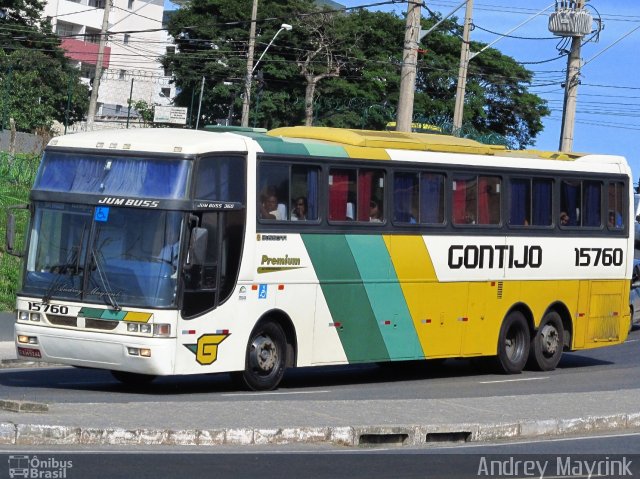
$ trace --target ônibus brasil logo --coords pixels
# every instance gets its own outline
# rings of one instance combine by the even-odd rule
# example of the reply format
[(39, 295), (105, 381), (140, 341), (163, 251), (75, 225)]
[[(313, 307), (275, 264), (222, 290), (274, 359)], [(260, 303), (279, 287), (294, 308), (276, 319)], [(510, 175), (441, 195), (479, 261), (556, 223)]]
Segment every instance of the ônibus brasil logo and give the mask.
[(9, 455), (8, 461), (9, 473), (9, 478), (14, 478), (18, 477), (40, 479), (63, 479), (67, 478), (67, 470), (73, 467), (72, 460), (60, 460), (52, 457), (40, 458), (38, 456), (20, 455)]

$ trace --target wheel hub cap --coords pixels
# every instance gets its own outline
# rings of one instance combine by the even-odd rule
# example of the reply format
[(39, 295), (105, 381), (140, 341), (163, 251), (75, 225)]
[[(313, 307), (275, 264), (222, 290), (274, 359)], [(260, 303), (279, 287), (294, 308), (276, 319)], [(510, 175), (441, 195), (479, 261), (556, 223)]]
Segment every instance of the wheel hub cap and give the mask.
[(275, 344), (269, 337), (261, 337), (256, 339), (253, 345), (257, 365), (260, 370), (267, 372), (272, 370), (278, 361), (278, 352)]
[(558, 349), (559, 345), (559, 339), (557, 330), (553, 326), (549, 325), (545, 325), (542, 329), (540, 333), (542, 338), (542, 342), (543, 350), (552, 356)]

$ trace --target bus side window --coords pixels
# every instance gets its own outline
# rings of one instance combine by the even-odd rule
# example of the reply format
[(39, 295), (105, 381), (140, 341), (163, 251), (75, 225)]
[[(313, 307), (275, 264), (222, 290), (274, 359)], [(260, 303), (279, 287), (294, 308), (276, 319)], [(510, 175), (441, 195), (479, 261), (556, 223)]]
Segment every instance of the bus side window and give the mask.
[(350, 169), (331, 169), (328, 178), (329, 194), (328, 217), (330, 221), (344, 221), (355, 220), (357, 212), (355, 207), (356, 189), (356, 170)]
[(550, 226), (552, 223), (552, 191), (553, 183), (551, 179), (540, 179), (518, 178), (510, 180), (509, 224), (513, 226), (531, 225), (538, 226)]
[(291, 221), (314, 221), (318, 219), (318, 198), (319, 176), (319, 168), (314, 166), (303, 166), (293, 165), (291, 169), (291, 212), (290, 217)]
[(258, 218), (262, 220), (278, 220), (280, 221), (288, 219), (287, 206), (289, 195), (289, 166), (284, 164), (272, 163), (263, 163), (259, 165), (258, 175), (257, 208), (258, 214)]
[(609, 228), (618, 229), (623, 229), (625, 225), (624, 219), (627, 210), (624, 207), (625, 190), (623, 182), (610, 182), (608, 190), (608, 209), (609, 215), (608, 224)]
[(455, 176), (452, 186), (453, 192), (453, 224), (463, 224), (496, 225), (500, 223), (501, 219), (500, 199), (501, 193), (501, 179), (498, 177), (467, 175), (463, 176)]
[(597, 181), (581, 180), (563, 180), (561, 184), (561, 196), (560, 203), (561, 211), (566, 212), (569, 218), (567, 226), (598, 227), (602, 225), (601, 210), (602, 186), (601, 182)]

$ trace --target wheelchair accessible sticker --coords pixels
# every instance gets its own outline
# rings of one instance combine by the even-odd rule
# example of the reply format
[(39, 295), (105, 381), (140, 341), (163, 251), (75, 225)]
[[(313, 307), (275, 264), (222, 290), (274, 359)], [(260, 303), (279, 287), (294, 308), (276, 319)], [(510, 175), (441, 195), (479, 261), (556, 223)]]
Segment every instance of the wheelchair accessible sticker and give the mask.
[(109, 214), (109, 207), (96, 207), (94, 215), (94, 220), (98, 222), (107, 222)]
[(259, 286), (258, 295), (258, 299), (266, 299), (267, 297), (267, 284), (260, 284)]

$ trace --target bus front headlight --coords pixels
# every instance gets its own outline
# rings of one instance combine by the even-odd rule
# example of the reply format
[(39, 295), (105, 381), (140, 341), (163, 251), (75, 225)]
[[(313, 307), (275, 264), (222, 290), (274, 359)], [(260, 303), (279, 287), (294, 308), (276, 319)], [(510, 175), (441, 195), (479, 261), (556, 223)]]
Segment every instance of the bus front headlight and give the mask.
[(162, 323), (158, 323), (153, 325), (153, 336), (158, 337), (169, 337), (171, 333), (171, 325), (169, 324)]

